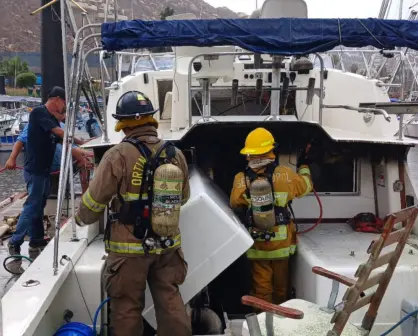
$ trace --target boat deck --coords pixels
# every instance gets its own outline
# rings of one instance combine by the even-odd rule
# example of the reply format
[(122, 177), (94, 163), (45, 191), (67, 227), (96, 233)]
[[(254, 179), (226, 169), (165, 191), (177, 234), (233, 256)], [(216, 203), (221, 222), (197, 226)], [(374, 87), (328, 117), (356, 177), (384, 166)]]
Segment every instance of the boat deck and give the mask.
[[(3, 297), (5, 294), (15, 282), (18, 278), (18, 276), (13, 276), (6, 271), (2, 265), (4, 259), (8, 256), (7, 245), (8, 238), (4, 239), (0, 239), (0, 297)], [(408, 170), (415, 190), (418, 190), (418, 148), (412, 148), (408, 157)], [(15, 216), (19, 214), (22, 208), (25, 198), (23, 198), (14, 202), (2, 209), (0, 209), (0, 221), (2, 221), (5, 216)], [(45, 211), (45, 215), (47, 215), (54, 219), (56, 212), (56, 205), (57, 201), (53, 199), (49, 199)], [(48, 235), (53, 238), (54, 234), (54, 220), (48, 230)], [(28, 244), (26, 241), (22, 247), (22, 254), (28, 255)], [(418, 246), (415, 242), (418, 242), (418, 237), (410, 237), (414, 247)], [(67, 203), (65, 200), (63, 209), (63, 213), (66, 214), (69, 209), (67, 209)], [(0, 336), (2, 335), (2, 317), (0, 320)], [(0, 316), (2, 316), (1, 311), (1, 304), (0, 307)], [(78, 204), (79, 200), (76, 200), (76, 205)]]

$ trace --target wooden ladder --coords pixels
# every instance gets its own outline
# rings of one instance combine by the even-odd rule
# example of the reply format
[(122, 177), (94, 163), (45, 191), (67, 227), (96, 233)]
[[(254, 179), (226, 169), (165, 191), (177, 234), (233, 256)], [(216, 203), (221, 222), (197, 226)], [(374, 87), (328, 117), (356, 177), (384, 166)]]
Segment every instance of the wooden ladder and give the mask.
[[(360, 265), (357, 270), (355, 276), (358, 279), (354, 285), (347, 289), (342, 302), (336, 310), (331, 321), (334, 325), (332, 330), (328, 332), (327, 336), (340, 336), (348, 321), (351, 314), (364, 306), (370, 305), (363, 319), (361, 327), (366, 331), (371, 331), (376, 318), (378, 310), (391, 279), (408, 239), (409, 235), (413, 228), (418, 214), (418, 210), (417, 206), (413, 206), (389, 215), (385, 218), (383, 231), (378, 240), (372, 241), (367, 251), (370, 256), (367, 262)], [(377, 285), (378, 285), (374, 292), (365, 296), (360, 294)], [(405, 224), (403, 228), (393, 232), (394, 225), (401, 222)], [(395, 249), (389, 252), (384, 252), (384, 248), (392, 245), (396, 244)], [(384, 269), (377, 273), (371, 275), (372, 271), (386, 265)]]

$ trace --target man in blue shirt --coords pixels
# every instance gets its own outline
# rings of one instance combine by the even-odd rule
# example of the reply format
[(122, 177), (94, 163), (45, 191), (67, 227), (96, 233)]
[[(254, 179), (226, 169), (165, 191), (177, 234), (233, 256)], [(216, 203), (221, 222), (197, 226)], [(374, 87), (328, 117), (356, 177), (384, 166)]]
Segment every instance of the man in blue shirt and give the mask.
[[(6, 160), (5, 168), (9, 170), (14, 170), (16, 167), (16, 161), (18, 156), (25, 146), (26, 148), (28, 133), (28, 123), (19, 135), (10, 155), (7, 161)], [(62, 145), (58, 142), (55, 152), (51, 168), (51, 173), (59, 171), (61, 162)], [(73, 144), (72, 147), (73, 148), (72, 152), (74, 159), (79, 160), (83, 159), (82, 155), (85, 152), (80, 149), (74, 150), (77, 146)], [(25, 170), (24, 175), (25, 182), (27, 183), (28, 179), (27, 174)], [(60, 126), (63, 130), (65, 126), (64, 123), (60, 122)], [(76, 141), (81, 142), (80, 140), (75, 139)]]
[(65, 90), (60, 87), (53, 87), (48, 94), (48, 100), (45, 105), (38, 106), (30, 113), (27, 134), (26, 150), (24, 170), (25, 177), (27, 184), (28, 196), (25, 202), (17, 224), (16, 231), (11, 238), (8, 245), (10, 255), (16, 255), (20, 254), (21, 246), (24, 241), (24, 237), (28, 231), (30, 239), (29, 246), (29, 255), (37, 255), (49, 243), (44, 238), (45, 233), (42, 220), (44, 208), (45, 208), (50, 186), (50, 174), (51, 170), (57, 143), (62, 141), (64, 136), (64, 132), (58, 120), (64, 120), (66, 106), (65, 99)]

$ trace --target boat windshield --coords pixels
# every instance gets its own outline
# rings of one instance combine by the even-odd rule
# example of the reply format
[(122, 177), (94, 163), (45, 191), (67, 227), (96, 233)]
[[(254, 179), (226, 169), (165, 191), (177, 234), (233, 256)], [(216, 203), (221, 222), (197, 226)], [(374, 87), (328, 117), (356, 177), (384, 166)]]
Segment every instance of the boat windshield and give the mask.
[(149, 71), (153, 71), (170, 70), (174, 68), (174, 63), (175, 55), (148, 55), (146, 56), (140, 56), (135, 65), (135, 72)]

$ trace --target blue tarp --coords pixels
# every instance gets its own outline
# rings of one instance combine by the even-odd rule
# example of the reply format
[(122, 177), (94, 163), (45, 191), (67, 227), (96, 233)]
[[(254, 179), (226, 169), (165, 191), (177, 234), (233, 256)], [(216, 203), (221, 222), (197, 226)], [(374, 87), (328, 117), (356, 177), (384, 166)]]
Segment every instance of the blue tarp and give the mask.
[(241, 47), (252, 52), (287, 55), (297, 55), (328, 51), (340, 45), (348, 47), (356, 47), (373, 46), (379, 48), (393, 49), (395, 47), (407, 47), (418, 50), (418, 22), (401, 20), (361, 19), (305, 19), (282, 18), (278, 19), (233, 19), (199, 20), (147, 21), (136, 20), (102, 24), (102, 40), (103, 50), (114, 51), (132, 48), (145, 48), (169, 46), (213, 46), (232, 45)]

